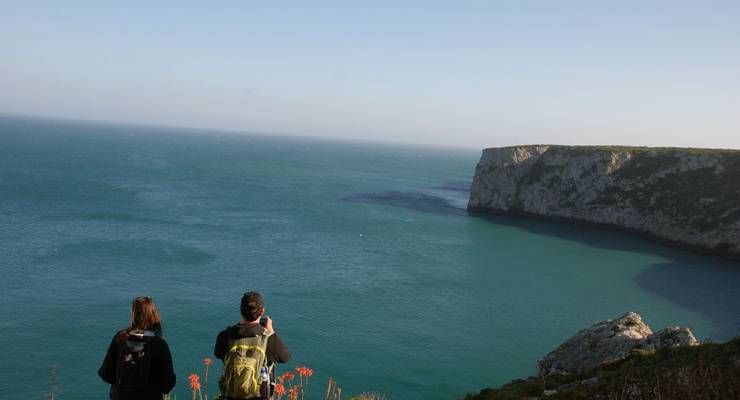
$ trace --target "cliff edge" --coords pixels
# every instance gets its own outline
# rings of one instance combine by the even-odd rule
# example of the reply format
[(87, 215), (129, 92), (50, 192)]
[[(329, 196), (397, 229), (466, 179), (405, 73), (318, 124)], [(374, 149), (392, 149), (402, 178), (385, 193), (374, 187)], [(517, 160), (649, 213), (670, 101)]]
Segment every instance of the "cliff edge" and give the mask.
[(591, 146), (527, 145), (485, 149), (476, 168), (468, 205), (468, 211), (499, 214), (524, 215), (617, 227), (642, 234), (672, 245), (740, 260), (740, 150)]

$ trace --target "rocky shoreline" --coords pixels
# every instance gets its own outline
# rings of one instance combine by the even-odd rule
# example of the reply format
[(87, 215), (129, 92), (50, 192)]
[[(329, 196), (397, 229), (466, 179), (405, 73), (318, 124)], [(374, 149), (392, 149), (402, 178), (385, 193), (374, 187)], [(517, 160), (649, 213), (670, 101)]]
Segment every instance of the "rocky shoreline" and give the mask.
[(485, 149), (477, 166), (467, 207), (470, 212), (531, 217), (562, 222), (585, 224), (623, 230), (673, 246), (740, 261), (740, 150), (728, 150), (586, 146), (566, 146), (532, 145)]

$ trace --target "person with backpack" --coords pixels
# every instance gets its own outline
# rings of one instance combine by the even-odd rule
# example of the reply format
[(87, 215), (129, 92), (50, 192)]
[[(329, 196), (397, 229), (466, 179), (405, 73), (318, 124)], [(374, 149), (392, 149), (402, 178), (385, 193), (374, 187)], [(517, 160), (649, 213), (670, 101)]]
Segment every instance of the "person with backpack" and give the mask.
[(169, 393), (175, 385), (176, 380), (170, 350), (162, 335), (161, 317), (151, 297), (136, 297), (132, 302), (130, 326), (116, 333), (110, 344), (103, 362), (98, 372), (103, 381), (110, 384), (110, 400), (162, 400), (164, 394)]
[(274, 365), (278, 363), (285, 363), (289, 361), (291, 356), (287, 348), (274, 330), (272, 319), (264, 315), (265, 309), (262, 296), (256, 292), (247, 292), (242, 296), (240, 309), (241, 317), (239, 324), (228, 327), (218, 334), (214, 350), (214, 356), (224, 362), (223, 373), (219, 381), (221, 399), (228, 400), (262, 400), (271, 398), (275, 383), (275, 376)]

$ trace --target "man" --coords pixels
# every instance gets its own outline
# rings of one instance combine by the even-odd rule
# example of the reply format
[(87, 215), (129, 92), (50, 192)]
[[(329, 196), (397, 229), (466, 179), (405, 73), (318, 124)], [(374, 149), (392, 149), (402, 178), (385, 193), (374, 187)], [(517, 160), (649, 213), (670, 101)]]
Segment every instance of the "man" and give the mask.
[[(272, 319), (264, 315), (265, 309), (262, 296), (256, 292), (247, 292), (242, 297), (240, 310), (241, 314), (240, 322), (223, 330), (218, 334), (214, 350), (215, 357), (224, 361), (224, 374), (219, 383), (223, 398), (252, 400), (270, 398), (274, 384), (274, 363), (287, 363), (291, 356), (287, 348), (279, 337), (275, 334)], [(267, 366), (269, 372), (265, 373), (263, 366)], [(251, 382), (256, 382), (259, 387), (255, 387)], [(256, 363), (256, 368), (249, 367)]]

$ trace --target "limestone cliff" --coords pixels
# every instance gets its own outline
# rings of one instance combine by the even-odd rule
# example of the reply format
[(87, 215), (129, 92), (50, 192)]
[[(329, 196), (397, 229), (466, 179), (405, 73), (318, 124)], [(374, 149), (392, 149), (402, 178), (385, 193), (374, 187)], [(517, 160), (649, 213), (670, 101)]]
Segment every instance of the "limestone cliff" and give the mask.
[(587, 146), (528, 145), (485, 149), (476, 168), (468, 205), (470, 211), (532, 216), (612, 226), (640, 233), (682, 247), (716, 254), (740, 260), (740, 150)]

